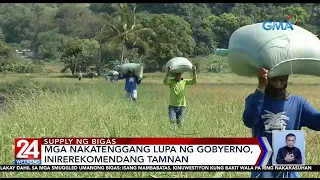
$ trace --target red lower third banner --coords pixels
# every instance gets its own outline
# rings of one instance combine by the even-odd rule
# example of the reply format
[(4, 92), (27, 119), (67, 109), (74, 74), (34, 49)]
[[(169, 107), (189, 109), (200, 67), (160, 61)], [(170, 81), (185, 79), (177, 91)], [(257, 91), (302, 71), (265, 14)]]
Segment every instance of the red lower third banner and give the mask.
[(271, 147), (266, 138), (255, 138), (16, 138), (14, 142), (15, 152), (14, 163), (20, 165), (96, 165), (129, 166), (135, 165), (148, 166), (185, 165), (199, 166), (202, 165), (249, 165), (262, 166), (266, 165), (272, 153)]
[(246, 172), (251, 171), (307, 171), (311, 172), (313, 171), (317, 172), (320, 171), (320, 165), (291, 166), (266, 166), (262, 167), (256, 166), (237, 166), (233, 165), (213, 166), (203, 166), (181, 165), (152, 166), (136, 165), (130, 166), (120, 165), (116, 166), (104, 165), (0, 165), (0, 171), (4, 172), (17, 171), (33, 171), (42, 172), (59, 171), (63, 172), (64, 171), (69, 172), (92, 171), (108, 172), (119, 171), (143, 171), (141, 172), (148, 171), (164, 171), (169, 172), (167, 171), (177, 172), (181, 171), (196, 172), (207, 172), (230, 171), (242, 171)]

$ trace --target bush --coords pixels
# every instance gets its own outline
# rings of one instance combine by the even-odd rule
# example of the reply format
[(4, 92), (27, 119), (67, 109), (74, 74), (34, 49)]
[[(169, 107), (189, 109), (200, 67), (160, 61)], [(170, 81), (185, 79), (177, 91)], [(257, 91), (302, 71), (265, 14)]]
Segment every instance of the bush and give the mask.
[(43, 71), (44, 65), (42, 62), (38, 61), (30, 61), (22, 60), (6, 59), (2, 58), (1, 60), (0, 58), (0, 72), (6, 72), (25, 73), (38, 73)]

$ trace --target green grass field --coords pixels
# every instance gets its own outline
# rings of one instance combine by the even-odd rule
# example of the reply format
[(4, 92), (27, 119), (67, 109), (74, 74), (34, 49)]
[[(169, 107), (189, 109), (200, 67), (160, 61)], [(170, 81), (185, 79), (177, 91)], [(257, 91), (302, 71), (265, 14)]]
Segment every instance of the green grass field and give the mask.
[[(161, 83), (163, 74), (147, 74), (146, 78), (138, 88), (138, 100), (135, 104), (126, 102), (123, 80), (112, 84), (101, 78), (92, 80), (86, 79), (80, 82), (76, 79), (56, 78), (45, 77), (25, 79), (26, 84), (39, 84), (56, 87), (56, 92), (41, 88), (35, 88), (23, 90), (28, 93), (16, 93), (13, 97), (9, 96), (8, 109), (0, 109), (0, 130), (1, 134), (0, 145), (0, 164), (12, 164), (14, 159), (13, 150), (13, 139), (17, 137), (128, 137), (251, 137), (250, 130), (243, 125), (241, 118), (244, 107), (244, 101), (247, 96), (254, 91), (257, 82), (255, 78), (244, 78), (233, 75), (199, 75), (197, 85), (187, 87), (187, 110), (183, 127), (175, 132), (170, 129), (167, 110), (169, 98), (169, 88)], [(1, 172), (0, 177), (151, 177), (213, 177), (215, 172), (175, 172), (171, 173), (159, 172), (86, 172), (73, 173), (69, 172), (41, 173), (33, 172), (5, 173)], [(289, 91), (293, 94), (303, 95), (311, 104), (320, 109), (320, 78), (305, 76), (295, 76), (290, 79)], [(306, 147), (307, 164), (320, 164), (320, 133), (306, 129), (307, 142)], [(249, 177), (249, 173), (239, 172), (225, 172), (222, 177)], [(19, 81), (19, 77), (5, 78), (1, 76), (0, 83), (7, 83), (11, 81)], [(320, 173), (303, 173), (303, 177), (320, 177)]]

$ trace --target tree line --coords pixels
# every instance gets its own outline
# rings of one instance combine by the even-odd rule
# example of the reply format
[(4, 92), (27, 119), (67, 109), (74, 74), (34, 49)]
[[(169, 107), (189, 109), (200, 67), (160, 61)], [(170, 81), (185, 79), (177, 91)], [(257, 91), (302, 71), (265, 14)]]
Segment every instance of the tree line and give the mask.
[[(62, 61), (65, 66), (64, 70), (70, 69), (72, 73), (90, 71), (90, 67), (94, 67), (99, 73), (126, 62), (136, 62), (143, 63), (148, 72), (161, 70), (162, 66), (170, 59), (177, 56), (192, 58), (214, 54), (215, 48), (227, 48), (230, 35), (237, 29), (243, 26), (268, 20), (275, 21), (287, 21), (287, 17), (297, 15), (298, 25), (314, 33), (319, 35), (320, 17), (319, 19), (320, 5), (315, 3), (213, 3), (118, 3), (81, 3), (67, 4), (54, 3), (14, 4), (0, 4), (0, 71), (13, 71), (26, 72), (26, 70), (35, 71), (40, 63), (36, 60), (47, 61)], [(32, 63), (12, 60), (16, 50), (23, 49), (31, 49), (35, 54)]]

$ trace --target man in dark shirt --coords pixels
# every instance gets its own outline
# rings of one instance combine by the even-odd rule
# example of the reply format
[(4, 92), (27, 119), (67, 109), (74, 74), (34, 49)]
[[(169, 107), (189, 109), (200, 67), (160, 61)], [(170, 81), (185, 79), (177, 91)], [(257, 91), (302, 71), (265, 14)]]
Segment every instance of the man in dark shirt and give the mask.
[(286, 135), (286, 146), (279, 149), (278, 152), (276, 160), (277, 164), (302, 164), (302, 157), (300, 149), (294, 146), (296, 140), (296, 136), (294, 134), (290, 133)]
[(125, 87), (127, 98), (130, 100), (136, 101), (137, 99), (137, 91), (136, 87), (141, 83), (142, 77), (141, 79), (136, 76), (133, 69), (129, 69), (127, 74), (123, 75), (124, 74), (119, 74), (118, 79), (125, 79)]

